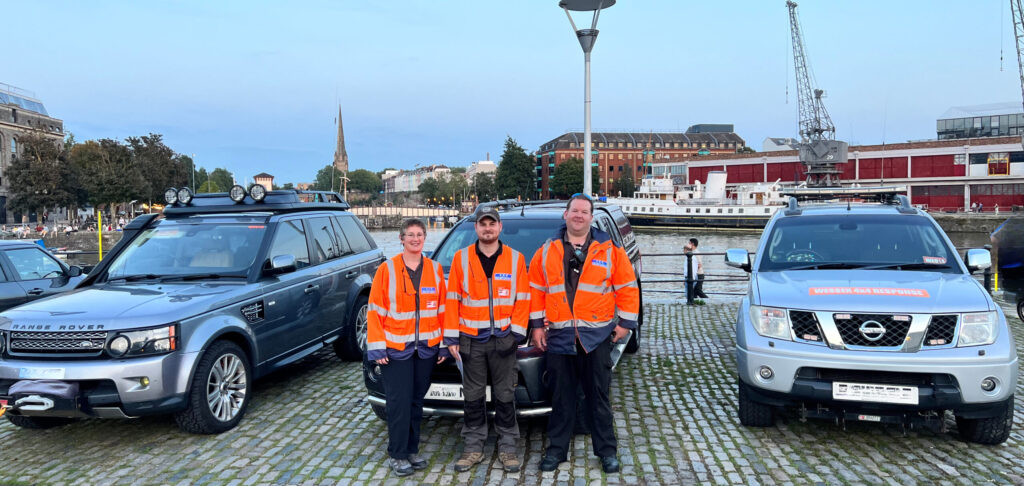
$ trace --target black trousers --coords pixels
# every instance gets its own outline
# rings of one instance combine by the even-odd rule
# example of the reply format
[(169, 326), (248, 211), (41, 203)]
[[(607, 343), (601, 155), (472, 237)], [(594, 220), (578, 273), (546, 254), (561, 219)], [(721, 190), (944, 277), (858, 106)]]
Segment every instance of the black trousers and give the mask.
[(553, 384), (552, 413), (548, 422), (549, 445), (545, 455), (566, 460), (577, 417), (577, 385), (581, 386), (584, 396), (584, 413), (579, 418), (587, 422), (590, 429), (594, 453), (599, 457), (616, 456), (617, 445), (609, 396), (611, 370), (611, 344), (610, 337), (589, 353), (585, 352), (577, 341), (576, 355), (546, 354), (546, 367)]
[(486, 390), (489, 375), (492, 389), (492, 399), (495, 411), (495, 416), (493, 424), (498, 437), (498, 452), (515, 452), (519, 433), (515, 408), (515, 391), (518, 375), (518, 367), (516, 354), (517, 340), (514, 334), (509, 333), (506, 337), (492, 337), (486, 342), (480, 343), (467, 336), (460, 336), (460, 353), (463, 365), (464, 411), (464, 424), (462, 434), (465, 444), (464, 452), (482, 452), (488, 435), (486, 408)]
[(420, 427), (423, 414), (424, 397), (430, 385), (432, 371), (438, 358), (421, 358), (414, 354), (411, 358), (400, 360), (391, 359), (387, 365), (382, 365), (383, 383), (385, 389), (388, 435), (388, 452), (391, 457), (398, 459), (407, 459), (411, 453), (418, 453), (418, 445), (420, 437)]

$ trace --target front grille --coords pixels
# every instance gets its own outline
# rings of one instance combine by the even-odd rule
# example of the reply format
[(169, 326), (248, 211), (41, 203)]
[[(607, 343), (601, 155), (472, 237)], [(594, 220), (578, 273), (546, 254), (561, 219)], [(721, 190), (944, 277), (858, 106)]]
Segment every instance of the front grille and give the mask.
[(952, 344), (957, 324), (958, 315), (934, 315), (931, 320), (922, 346), (940, 346)]
[(820, 368), (809, 368), (798, 369), (797, 378), (834, 382), (843, 382), (921, 386), (945, 385), (956, 383), (951, 375), (938, 373), (911, 373), (864, 370), (851, 370)]
[(13, 331), (10, 337), (10, 352), (15, 353), (50, 353), (95, 355), (103, 350), (107, 336), (106, 331), (68, 332), (25, 332)]
[(790, 311), (790, 317), (792, 328), (797, 339), (814, 342), (823, 342), (822, 335), (816, 316), (813, 312), (799, 311)]
[[(894, 320), (892, 315), (860, 314), (834, 314), (834, 321), (843, 341), (847, 345), (869, 347), (901, 347), (906, 339), (911, 323), (910, 317), (906, 315), (906, 320)], [(884, 333), (880, 332), (872, 334), (861, 332), (861, 326), (872, 321), (881, 325), (868, 324), (866, 330), (884, 329)], [(879, 337), (873, 341), (871, 337)]]

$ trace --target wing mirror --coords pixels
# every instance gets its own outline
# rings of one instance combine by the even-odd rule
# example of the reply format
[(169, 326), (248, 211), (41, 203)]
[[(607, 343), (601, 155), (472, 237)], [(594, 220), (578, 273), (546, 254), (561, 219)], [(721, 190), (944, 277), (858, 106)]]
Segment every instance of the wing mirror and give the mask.
[(69, 277), (77, 277), (83, 274), (83, 270), (81, 267), (77, 266), (71, 266), (66, 270), (66, 275)]
[(747, 272), (751, 272), (751, 266), (748, 251), (743, 249), (727, 249), (725, 256), (725, 262), (728, 266), (741, 269)]
[(978, 270), (983, 270), (991, 267), (991, 255), (989, 251), (985, 249), (968, 249), (965, 258), (969, 273), (973, 273)]
[(275, 256), (270, 260), (269, 267), (264, 271), (268, 275), (277, 275), (292, 272), (296, 270), (296, 260), (294, 255), (288, 254)]

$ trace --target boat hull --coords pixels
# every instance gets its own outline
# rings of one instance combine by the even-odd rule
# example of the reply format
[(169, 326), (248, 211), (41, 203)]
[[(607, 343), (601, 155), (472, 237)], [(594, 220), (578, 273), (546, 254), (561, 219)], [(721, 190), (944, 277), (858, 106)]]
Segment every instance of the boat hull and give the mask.
[(710, 214), (704, 215), (644, 214), (628, 214), (627, 217), (632, 225), (640, 227), (646, 226), (653, 227), (691, 227), (714, 228), (731, 228), (764, 229), (771, 216), (735, 215)]

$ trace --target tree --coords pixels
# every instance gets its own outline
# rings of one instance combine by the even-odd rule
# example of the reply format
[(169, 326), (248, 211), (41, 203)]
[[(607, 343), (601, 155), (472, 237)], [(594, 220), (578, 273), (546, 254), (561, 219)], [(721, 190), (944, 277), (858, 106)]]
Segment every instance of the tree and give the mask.
[(744, 146), (742, 147), (737, 149), (735, 153), (756, 153), (756, 151), (750, 147), (748, 146)]
[(71, 171), (67, 163), (68, 150), (59, 143), (41, 132), (32, 132), (19, 138), (20, 152), (12, 161), (7, 171), (7, 175), (10, 181), (10, 191), (11, 195), (9, 203), (11, 209), (27, 212), (34, 211), (41, 215), (48, 208), (67, 206), (73, 204), (76, 199), (76, 192), (72, 187)]
[(417, 190), (424, 202), (433, 202), (439, 198), (441, 193), (441, 189), (439, 181), (435, 178), (428, 178), (419, 184)]
[(524, 200), (532, 199), (536, 195), (535, 172), (535, 160), (509, 136), (505, 142), (505, 147), (496, 172), (496, 192), (498, 198), (515, 198), (520, 197)]
[(495, 198), (496, 194), (495, 182), (492, 174), (479, 172), (474, 175), (471, 184), (471, 191), (476, 197), (478, 201), (489, 201)]
[(294, 190), (294, 184), (290, 182), (286, 183), (282, 186), (282, 189), (287, 190)]
[(635, 181), (633, 175), (633, 169), (631, 164), (624, 165), (622, 174), (616, 181), (616, 191), (621, 194), (622, 197), (633, 197), (635, 190)]
[[(205, 167), (201, 167), (201, 168), (193, 173), (194, 181), (198, 189), (202, 187), (207, 184), (206, 183), (210, 181), (209, 175)], [(183, 163), (187, 162), (190, 167), (192, 158), (184, 155), (180, 155), (179, 158), (182, 159)], [(204, 192), (201, 190), (197, 189), (197, 192)], [(219, 188), (219, 184), (214, 184), (217, 185)]]
[[(549, 188), (551, 195), (561, 198), (567, 198), (576, 193), (583, 192), (583, 160), (579, 158), (571, 158), (555, 167)], [(599, 184), (598, 171), (593, 169), (591, 172), (593, 188), (598, 188)]]
[(209, 180), (216, 183), (217, 186), (223, 191), (228, 191), (235, 183), (233, 174), (225, 168), (215, 168), (209, 175)]
[(358, 169), (348, 172), (349, 181), (348, 186), (349, 190), (355, 190), (365, 192), (372, 195), (376, 195), (383, 189), (383, 185), (379, 176), (375, 173), (365, 169)]
[(191, 159), (176, 157), (174, 151), (162, 142), (162, 135), (151, 133), (140, 137), (128, 137), (126, 141), (131, 153), (131, 160), (141, 173), (145, 174), (144, 185), (141, 189), (141, 199), (151, 202), (156, 201), (162, 201), (166, 190), (171, 187), (190, 187)]
[(209, 193), (226, 192), (227, 190), (219, 187), (215, 181), (211, 180), (207, 180), (200, 185), (197, 189), (197, 193)]
[(133, 163), (132, 152), (129, 147), (115, 140), (103, 139), (97, 141), (89, 141), (74, 146), (71, 150), (71, 163), (78, 170), (81, 177), (81, 183), (87, 194), (88, 201), (94, 205), (111, 204), (128, 201), (132, 199), (143, 199), (147, 185), (142, 173), (137, 165)]

